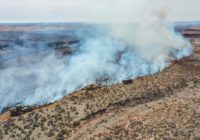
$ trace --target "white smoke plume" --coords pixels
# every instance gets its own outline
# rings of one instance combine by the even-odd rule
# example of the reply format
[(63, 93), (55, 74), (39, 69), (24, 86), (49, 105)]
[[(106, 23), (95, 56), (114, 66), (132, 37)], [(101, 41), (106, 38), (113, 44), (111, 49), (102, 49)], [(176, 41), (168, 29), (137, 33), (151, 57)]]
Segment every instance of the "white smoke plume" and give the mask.
[[(33, 47), (28, 42), (20, 46), (12, 46), (15, 51), (19, 52), (17, 57), (25, 55), (26, 61), (22, 63), (17, 61), (16, 59), (6, 65), (6, 67), (0, 70), (0, 110), (4, 107), (14, 104), (19, 103), (23, 105), (38, 105), (55, 101), (62, 98), (64, 96), (88, 85), (97, 83), (104, 84), (114, 84), (126, 79), (133, 79), (140, 76), (150, 75), (160, 71), (169, 66), (172, 61), (191, 55), (192, 49), (190, 43), (174, 31), (173, 25), (167, 23), (163, 18), (165, 14), (151, 14), (156, 13), (161, 9), (156, 9), (161, 6), (150, 7), (147, 10), (148, 14), (140, 14), (140, 16), (145, 16), (142, 19), (138, 18), (137, 22), (133, 23), (129, 18), (145, 11), (144, 7), (148, 6), (149, 2), (143, 0), (126, 3), (121, 1), (115, 0), (118, 2), (109, 14), (109, 16), (113, 15), (113, 22), (109, 21), (104, 25), (89, 26), (83, 29), (75, 30), (75, 36), (81, 40), (75, 52), (70, 55), (62, 56), (57, 56), (55, 51), (46, 47), (46, 44), (40, 44), (39, 47)], [(129, 11), (119, 15), (119, 19), (123, 15), (125, 18), (124, 22), (115, 22), (120, 19), (115, 20), (118, 15), (112, 13), (112, 11), (119, 13), (120, 5), (122, 5), (122, 10)], [(137, 8), (137, 2), (140, 3), (139, 9), (133, 9), (132, 11), (130, 4)]]

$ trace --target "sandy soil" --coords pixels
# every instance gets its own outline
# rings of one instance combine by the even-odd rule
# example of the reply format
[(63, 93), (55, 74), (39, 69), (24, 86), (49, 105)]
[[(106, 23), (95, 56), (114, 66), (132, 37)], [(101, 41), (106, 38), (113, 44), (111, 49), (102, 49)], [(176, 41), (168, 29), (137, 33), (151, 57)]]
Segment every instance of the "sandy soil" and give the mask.
[(179, 61), (174, 62), (170, 67), (161, 72), (151, 76), (138, 78), (132, 82), (125, 84), (119, 84), (111, 86), (102, 86), (92, 85), (68, 96), (57, 102), (14, 117), (11, 117), (9, 112), (0, 116), (0, 139), (7, 140), (39, 139), (44, 140), (64, 139), (68, 140), (101, 139), (105, 140), (116, 139), (159, 139), (181, 139), (179, 140), (188, 139), (200, 139), (200, 39), (195, 35), (194, 37), (190, 36), (191, 41), (194, 47), (194, 53), (192, 56)]

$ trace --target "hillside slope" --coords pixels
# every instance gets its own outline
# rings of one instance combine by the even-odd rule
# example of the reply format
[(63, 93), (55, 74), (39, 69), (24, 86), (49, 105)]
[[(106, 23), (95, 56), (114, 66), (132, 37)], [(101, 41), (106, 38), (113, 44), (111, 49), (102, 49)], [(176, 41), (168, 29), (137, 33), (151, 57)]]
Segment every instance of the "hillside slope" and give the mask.
[(200, 139), (200, 44), (200, 38), (193, 38), (192, 40), (194, 47), (194, 54), (190, 57), (175, 62), (168, 68), (161, 72), (151, 76), (138, 78), (133, 81), (129, 81), (123, 84), (119, 84), (111, 86), (102, 86), (92, 85), (70, 95), (55, 103), (38, 108), (25, 112), (13, 115), (12, 112), (8, 112), (0, 116), (0, 139), (7, 140), (14, 139), (18, 140), (27, 139), (40, 139), (44, 140), (65, 139), (79, 140), (86, 139), (147, 139), (151, 138), (164, 139)]

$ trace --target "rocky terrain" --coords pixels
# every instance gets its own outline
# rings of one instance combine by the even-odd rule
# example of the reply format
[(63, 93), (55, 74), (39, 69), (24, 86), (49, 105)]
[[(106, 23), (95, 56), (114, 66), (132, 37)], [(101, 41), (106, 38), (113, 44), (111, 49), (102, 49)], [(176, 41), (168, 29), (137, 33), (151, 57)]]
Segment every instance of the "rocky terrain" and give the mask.
[(36, 108), (17, 107), (1, 115), (0, 116), (0, 139), (5, 140), (27, 140), (31, 139), (52, 140), (56, 139), (60, 140), (67, 139), (65, 140), (101, 139), (105, 140), (118, 139), (167, 139), (165, 140), (172, 139), (189, 139), (200, 140), (200, 32), (192, 36), (193, 29), (192, 31), (186, 28), (182, 30), (183, 34), (190, 39), (194, 47), (194, 52), (192, 56), (175, 62), (163, 71), (151, 76), (141, 77), (134, 80), (129, 80), (122, 83), (111, 86), (107, 86), (91, 85), (81, 90), (67, 96), (61, 100), (49, 105)]

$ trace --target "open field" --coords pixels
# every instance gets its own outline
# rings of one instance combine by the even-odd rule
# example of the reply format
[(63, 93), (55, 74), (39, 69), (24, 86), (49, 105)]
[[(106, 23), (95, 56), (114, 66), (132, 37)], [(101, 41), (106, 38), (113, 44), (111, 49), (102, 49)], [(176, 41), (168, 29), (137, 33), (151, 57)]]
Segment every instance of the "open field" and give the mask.
[(23, 24), (0, 24), (0, 30), (1, 32), (16, 31), (20, 32), (20, 31), (24, 32), (25, 31), (42, 31), (47, 30), (45, 31), (56, 30), (69, 30), (76, 29), (78, 28), (78, 24), (74, 23), (57, 23), (51, 24), (53, 23), (49, 24), (48, 23), (44, 24), (46, 23), (41, 24), (43, 23), (39, 23), (31, 24), (25, 23)]
[(154, 75), (135, 79), (135, 80), (111, 86), (104, 86), (92, 85), (63, 98), (63, 99), (52, 104), (22, 112), (16, 109), (5, 113), (0, 116), (0, 139), (7, 140), (14, 139), (18, 140), (33, 139), (51, 140), (58, 139), (74, 140), (91, 139), (103, 139), (107, 140), (114, 139), (178, 139), (182, 140), (185, 139), (200, 139), (200, 26), (195, 26), (197, 27), (182, 28), (181, 31), (192, 43), (194, 48), (194, 52), (192, 56), (175, 62), (163, 71)]

